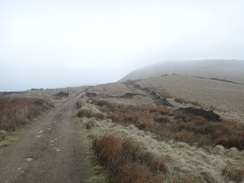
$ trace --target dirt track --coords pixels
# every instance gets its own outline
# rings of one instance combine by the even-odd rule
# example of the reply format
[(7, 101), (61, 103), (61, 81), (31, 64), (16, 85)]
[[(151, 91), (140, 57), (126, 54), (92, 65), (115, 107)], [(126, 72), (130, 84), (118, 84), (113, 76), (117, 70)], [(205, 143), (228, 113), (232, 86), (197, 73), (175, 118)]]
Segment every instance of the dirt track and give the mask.
[(89, 169), (86, 163), (82, 158), (83, 153), (81, 143), (78, 139), (78, 134), (75, 129), (75, 123), (74, 119), (75, 115), (75, 103), (78, 98), (74, 98), (48, 112), (48, 114), (29, 127), (25, 134), (18, 140), (5, 149), (3, 153), (0, 156), (0, 183), (29, 183), (40, 182), (51, 183), (84, 182), (89, 176)]

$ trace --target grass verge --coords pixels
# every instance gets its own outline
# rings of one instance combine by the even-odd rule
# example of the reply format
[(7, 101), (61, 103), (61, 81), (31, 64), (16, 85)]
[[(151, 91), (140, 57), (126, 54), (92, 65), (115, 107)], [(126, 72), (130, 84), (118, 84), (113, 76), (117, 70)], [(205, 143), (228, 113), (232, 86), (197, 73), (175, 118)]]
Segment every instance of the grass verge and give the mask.
[(160, 181), (160, 175), (167, 173), (167, 162), (169, 161), (169, 157), (167, 156), (164, 157), (155, 155), (154, 153), (144, 151), (144, 148), (142, 143), (137, 142), (130, 138), (123, 139), (114, 134), (109, 134), (98, 138), (98, 137), (93, 139), (92, 147), (101, 165), (105, 167), (110, 173), (110, 178), (112, 182), (121, 183), (126, 183), (130, 182), (137, 183), (155, 183)]
[(41, 99), (27, 98), (16, 98), (4, 97), (0, 97), (0, 129), (7, 131), (12, 131), (19, 127), (19, 126), (23, 125), (46, 110), (54, 106), (52, 102), (48, 100)]

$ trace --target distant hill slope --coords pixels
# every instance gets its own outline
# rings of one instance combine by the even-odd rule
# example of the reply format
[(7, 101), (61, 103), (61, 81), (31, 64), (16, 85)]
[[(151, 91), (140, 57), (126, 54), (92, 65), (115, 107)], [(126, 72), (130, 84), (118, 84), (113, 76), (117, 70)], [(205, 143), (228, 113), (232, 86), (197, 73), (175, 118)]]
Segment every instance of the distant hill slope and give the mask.
[(229, 80), (240, 83), (244, 83), (244, 61), (238, 60), (196, 60), (194, 61), (168, 61), (162, 62), (138, 69), (131, 72), (122, 78), (120, 81), (143, 79), (153, 77), (157, 77), (166, 74), (177, 74), (191, 76), (198, 76), (212, 78), (219, 78)]

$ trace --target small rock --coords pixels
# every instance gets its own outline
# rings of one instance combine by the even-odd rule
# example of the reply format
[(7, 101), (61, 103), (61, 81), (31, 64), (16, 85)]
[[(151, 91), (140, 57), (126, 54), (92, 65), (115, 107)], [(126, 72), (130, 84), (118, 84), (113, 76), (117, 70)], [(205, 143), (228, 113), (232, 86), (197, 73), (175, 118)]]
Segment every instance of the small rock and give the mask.
[(33, 161), (33, 159), (31, 158), (27, 158), (26, 161), (29, 162)]
[(61, 150), (57, 148), (54, 148), (54, 150), (56, 150), (58, 152), (62, 151)]
[(17, 169), (17, 173), (20, 174), (24, 173), (23, 169), (21, 168), (23, 167), (21, 167)]

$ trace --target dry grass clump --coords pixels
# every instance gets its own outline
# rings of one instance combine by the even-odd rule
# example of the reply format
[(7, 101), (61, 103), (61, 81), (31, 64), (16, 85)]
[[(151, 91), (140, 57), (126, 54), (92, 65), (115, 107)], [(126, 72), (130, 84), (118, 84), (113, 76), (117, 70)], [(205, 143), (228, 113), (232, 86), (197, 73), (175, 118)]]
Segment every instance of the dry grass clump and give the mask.
[(6, 131), (2, 130), (0, 130), (0, 141), (4, 140), (6, 135)]
[[(187, 114), (181, 111), (171, 109), (167, 108), (159, 108), (151, 106), (139, 105), (128, 105), (111, 103), (110, 101), (106, 100), (102, 100), (103, 105), (99, 105), (101, 111), (107, 114), (107, 117), (115, 122), (118, 122), (124, 124), (133, 124), (140, 129), (150, 131), (156, 134), (160, 140), (161, 139), (166, 138), (186, 142), (192, 145), (195, 144), (202, 146), (210, 145), (211, 146), (222, 145), (227, 148), (236, 147), (242, 151), (244, 148), (244, 124), (224, 120), (221, 122), (208, 121), (208, 120), (202, 117), (191, 114)], [(93, 104), (98, 104), (100, 99), (95, 99)]]
[(92, 103), (96, 105), (101, 107), (106, 106), (111, 108), (114, 107), (114, 104), (110, 102), (107, 100), (100, 99), (93, 97), (92, 99), (90, 96), (89, 100), (93, 102)]
[(152, 174), (146, 166), (138, 163), (127, 162), (120, 167), (119, 166), (118, 172), (115, 178), (114, 177), (114, 182), (119, 183), (157, 183), (158, 181), (154, 178)]
[(175, 98), (175, 101), (182, 104), (182, 103), (186, 103), (186, 100), (182, 98)]
[(236, 147), (242, 151), (244, 148), (244, 143), (243, 145), (244, 137), (244, 124), (240, 124), (235, 122), (228, 121), (218, 122), (207, 121), (207, 120), (193, 115), (179, 114), (170, 122), (161, 124), (159, 128), (156, 131), (157, 134), (161, 135), (161, 137), (165, 137), (165, 133), (168, 138), (180, 141), (186, 142), (192, 145), (196, 143), (200, 146), (209, 145), (211, 146), (222, 145), (227, 148)]
[(163, 98), (173, 98), (172, 94), (169, 93), (165, 91), (156, 90), (157, 94), (161, 96)]
[(195, 106), (200, 106), (202, 105), (198, 102), (194, 101), (189, 101), (183, 98), (179, 97), (178, 97), (174, 99), (176, 100), (175, 101), (181, 104), (183, 103), (187, 103), (191, 104)]
[(230, 163), (228, 163), (224, 169), (223, 168), (222, 175), (223, 175), (227, 177), (231, 180), (236, 181), (234, 182), (241, 183), (244, 179), (244, 164), (238, 165), (234, 165)]
[(154, 91), (160, 96), (163, 98), (173, 98), (172, 94), (171, 94), (168, 92), (163, 90), (159, 90), (158, 88), (153, 87), (149, 87), (147, 88), (151, 91)]
[(76, 108), (78, 109), (82, 108), (83, 105), (81, 101), (77, 101), (76, 104)]
[(154, 122), (153, 120), (140, 118), (136, 124), (136, 127), (142, 130), (149, 130), (153, 128)]
[(113, 134), (109, 134), (104, 136), (100, 138), (94, 138), (92, 146), (99, 160), (100, 164), (104, 166), (110, 172), (111, 176), (111, 181), (118, 183), (126, 183), (130, 182), (137, 183), (135, 182), (145, 183), (152, 182), (150, 183), (158, 182), (157, 178), (157, 173), (167, 173), (167, 167), (166, 165), (169, 158), (157, 156), (155, 154), (143, 151), (143, 144), (137, 142), (130, 138), (123, 139)]
[(18, 98), (0, 97), (0, 129), (7, 130), (5, 131), (14, 130), (18, 127), (28, 122), (32, 119), (46, 110), (54, 106), (52, 102), (51, 101), (42, 99)]
[(80, 118), (86, 117), (89, 118), (93, 117), (92, 114), (93, 113), (92, 110), (83, 109), (81, 110), (77, 113), (77, 116)]
[(86, 129), (89, 129), (87, 130), (94, 128), (96, 126), (96, 122), (94, 118), (92, 118), (88, 120), (86, 124)]
[(77, 117), (81, 118), (85, 117), (90, 118), (95, 117), (97, 119), (104, 119), (105, 117), (103, 113), (98, 113), (91, 111), (93, 110), (86, 109), (82, 109), (77, 113)]
[(93, 113), (93, 117), (95, 117), (97, 119), (105, 119), (105, 115), (102, 113)]

